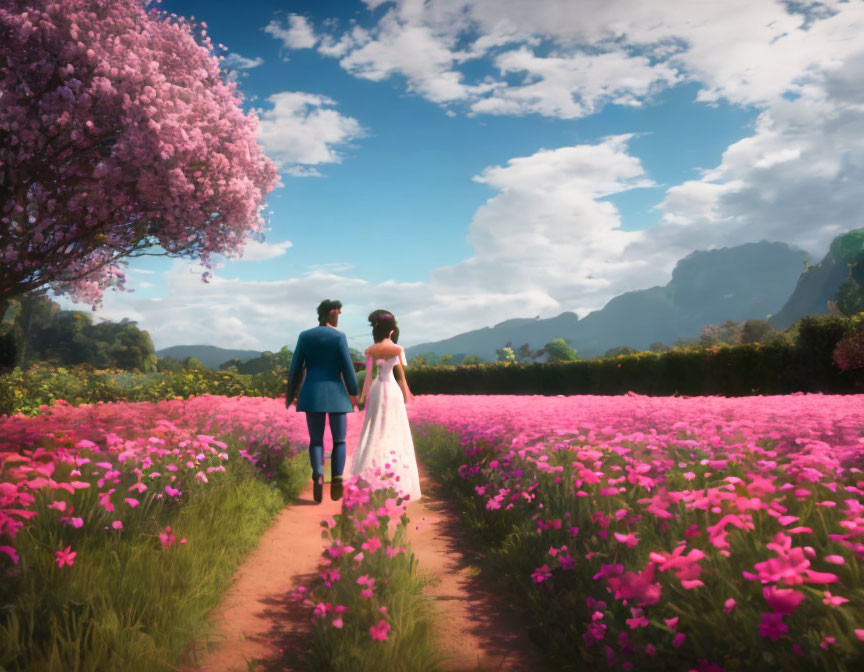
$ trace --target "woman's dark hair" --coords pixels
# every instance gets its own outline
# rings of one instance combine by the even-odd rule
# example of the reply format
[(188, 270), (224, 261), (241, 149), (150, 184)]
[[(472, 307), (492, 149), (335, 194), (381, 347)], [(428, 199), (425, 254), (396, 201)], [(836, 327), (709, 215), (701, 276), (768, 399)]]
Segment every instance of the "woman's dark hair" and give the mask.
[[(395, 317), (391, 312), (380, 309), (370, 313), (368, 318), (372, 329), (373, 340), (376, 344), (389, 336), (394, 343), (398, 343), (399, 329)], [(390, 335), (391, 329), (393, 333)]]
[(331, 314), (338, 311), (341, 311), (342, 305), (340, 301), (336, 300), (323, 300), (319, 305), (317, 309), (318, 314), (319, 326), (324, 326), (327, 322), (331, 322), (332, 325), (338, 322), (338, 317), (334, 320)]

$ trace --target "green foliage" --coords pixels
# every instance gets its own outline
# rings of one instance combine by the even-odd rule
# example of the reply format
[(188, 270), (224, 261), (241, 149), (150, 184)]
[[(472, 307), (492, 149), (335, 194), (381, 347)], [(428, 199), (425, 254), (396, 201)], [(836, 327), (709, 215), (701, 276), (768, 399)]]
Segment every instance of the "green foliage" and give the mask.
[(481, 359), (476, 355), (472, 354), (468, 354), (461, 360), (461, 365), (476, 365), (481, 363)]
[[(285, 462), (277, 482), (265, 482), (250, 464), (238, 454), (242, 444), (232, 437), (224, 437), (230, 456), (225, 474), (211, 476), (211, 483), (196, 493), (179, 509), (152, 499), (142, 503), (147, 514), (128, 518), (122, 530), (104, 530), (101, 522), (92, 521), (100, 510), (94, 492), (82, 495), (94, 501), (76, 501), (76, 513), (85, 514), (85, 526), (80, 529), (58, 525), (56, 513), (47, 508), (56, 491), (36, 491), (38, 515), (18, 533), (20, 562), (13, 570), (17, 574), (0, 582), (0, 669), (19, 672), (26, 670), (98, 672), (155, 672), (176, 670), (183, 653), (192, 640), (213, 635), (206, 615), (216, 606), (245, 555), (254, 548), (276, 514), (305, 487), (309, 459), (303, 454)], [(78, 553), (73, 567), (57, 568), (52, 552), (69, 545)], [(170, 548), (162, 548), (157, 534), (169, 524), (178, 541)], [(292, 476), (293, 472), (303, 472), (302, 480)]]
[[(851, 316), (864, 311), (864, 286), (856, 282), (852, 279), (848, 278), (839, 286), (836, 298), (837, 307), (844, 316)], [(864, 261), (859, 263), (864, 269)]]
[(504, 348), (500, 349), (496, 349), (497, 360), (498, 362), (513, 363), (517, 361), (516, 358), (515, 352), (514, 352), (510, 343), (508, 343)]
[(754, 343), (767, 341), (779, 334), (778, 330), (766, 319), (749, 319), (744, 324), (741, 333), (741, 343)]
[(659, 342), (652, 342), (649, 346), (649, 351), (656, 353), (661, 353), (669, 351), (671, 348), (663, 343), (658, 341)]
[(185, 370), (190, 371), (203, 371), (210, 369), (205, 365), (197, 358), (189, 356), (185, 358), (182, 363)]
[(619, 346), (614, 348), (613, 348), (606, 351), (603, 356), (608, 358), (612, 358), (617, 357), (621, 355), (627, 355), (634, 354), (639, 351), (629, 346)]
[(578, 352), (574, 349), (562, 338), (557, 338), (545, 345), (542, 351), (548, 353), (548, 362), (574, 361), (579, 359)]
[(830, 253), (836, 258), (848, 264), (854, 263), (858, 257), (864, 254), (864, 228), (858, 228), (834, 239), (830, 246)]
[(60, 310), (58, 305), (40, 293), (28, 293), (11, 302), (14, 308), (14, 320), (9, 328), (14, 336), (17, 346), (16, 364), (25, 367), (39, 361), (56, 366), (73, 366), (86, 363), (99, 368), (117, 368), (147, 372), (155, 371), (157, 362), (152, 341), (148, 333), (137, 328), (136, 322), (125, 319), (119, 322), (102, 322), (94, 325), (91, 316), (86, 312)]
[(707, 325), (702, 329), (699, 344), (705, 346), (715, 345), (722, 343), (730, 345), (740, 345), (743, 341), (743, 335), (744, 323), (738, 321), (728, 320), (722, 325)]

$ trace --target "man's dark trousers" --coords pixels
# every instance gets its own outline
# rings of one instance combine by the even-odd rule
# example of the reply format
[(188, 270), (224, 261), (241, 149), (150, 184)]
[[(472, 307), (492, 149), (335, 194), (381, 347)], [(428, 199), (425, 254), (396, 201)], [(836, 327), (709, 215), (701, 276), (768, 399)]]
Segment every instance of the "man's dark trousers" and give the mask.
[(329, 412), (320, 412), (306, 411), (306, 418), (310, 439), (309, 452), (313, 475), (323, 475), (324, 471), (323, 462), (323, 442), (325, 426), (325, 417), (329, 415), (330, 430), (333, 443), (331, 473), (332, 478), (341, 478), (346, 460), (346, 441), (347, 413)]

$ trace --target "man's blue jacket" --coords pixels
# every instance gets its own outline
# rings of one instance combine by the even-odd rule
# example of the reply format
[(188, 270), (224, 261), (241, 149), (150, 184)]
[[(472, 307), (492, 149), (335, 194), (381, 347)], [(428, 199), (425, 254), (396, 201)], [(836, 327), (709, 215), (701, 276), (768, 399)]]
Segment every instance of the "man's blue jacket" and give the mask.
[[(352, 412), (353, 408), (348, 395), (358, 396), (358, 388), (353, 364), (349, 353), (346, 335), (335, 328), (324, 325), (307, 330), (300, 333), (292, 358), (286, 395), (286, 407), (290, 405), (299, 387), (300, 391), (296, 411), (341, 412)], [(305, 367), (305, 379), (301, 379), (302, 372)]]

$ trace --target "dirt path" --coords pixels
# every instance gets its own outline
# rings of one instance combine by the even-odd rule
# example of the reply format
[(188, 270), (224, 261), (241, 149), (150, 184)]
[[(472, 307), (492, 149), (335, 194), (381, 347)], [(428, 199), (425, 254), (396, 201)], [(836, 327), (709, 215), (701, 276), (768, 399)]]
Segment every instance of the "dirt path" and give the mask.
[[(296, 503), (283, 509), (235, 574), (232, 584), (209, 617), (220, 632), (215, 647), (209, 654), (202, 646), (186, 657), (193, 663), (179, 667), (182, 672), (206, 671), (211, 672), (273, 672), (293, 669), (308, 638), (309, 609), (287, 597), (300, 585), (308, 585), (315, 575), (325, 542), (321, 535), (321, 521), (341, 511), (342, 502), (330, 501), (329, 483), (324, 486), (324, 501), (319, 505), (313, 500), (311, 482)], [(474, 577), (472, 561), (460, 540), (458, 516), (447, 501), (437, 497), (432, 483), (421, 468), (421, 485), (425, 499), (407, 506), (410, 523), (408, 540), (419, 561), (420, 570), (436, 574), (441, 582), (424, 590), (434, 601), (440, 613), (438, 621), (444, 651), (452, 658), (446, 670), (453, 672), (500, 670), (543, 670), (537, 652), (517, 622), (505, 616), (507, 607), (496, 594)], [(351, 457), (349, 453), (344, 474), (349, 478)], [(252, 669), (248, 663), (253, 660), (261, 661)]]
[(534, 672), (546, 669), (539, 653), (504, 600), (476, 575), (478, 560), (467, 549), (460, 526), (459, 515), (452, 503), (441, 496), (420, 465), (422, 498), (420, 502), (408, 504), (407, 511), (410, 520), (407, 538), (421, 571), (434, 572), (441, 580), (437, 585), (425, 587), (424, 593), (433, 599), (439, 612), (437, 623), (443, 650), (450, 657), (446, 669), (450, 672), (505, 670)]

